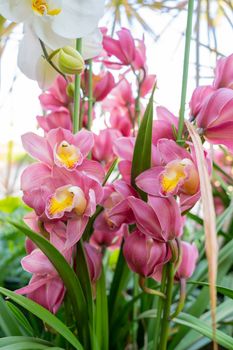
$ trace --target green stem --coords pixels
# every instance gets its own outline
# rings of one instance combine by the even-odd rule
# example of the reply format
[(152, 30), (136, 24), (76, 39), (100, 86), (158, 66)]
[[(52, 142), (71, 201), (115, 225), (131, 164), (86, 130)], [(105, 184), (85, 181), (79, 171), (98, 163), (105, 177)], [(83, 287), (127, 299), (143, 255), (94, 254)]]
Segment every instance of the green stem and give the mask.
[(145, 285), (145, 281), (146, 281), (144, 277), (142, 276), (140, 276), (139, 280), (139, 284), (141, 288), (145, 293), (153, 295), (159, 296), (164, 299), (166, 299), (166, 298), (165, 294), (160, 291), (159, 291), (149, 288)]
[[(134, 322), (132, 324), (132, 333), (133, 345), (133, 349), (136, 349), (137, 347), (137, 335), (138, 323), (136, 322), (135, 321), (137, 317), (138, 306), (136, 302), (135, 301), (133, 308), (133, 320)], [(138, 275), (136, 274), (134, 274), (134, 285), (133, 294), (133, 298), (136, 298), (138, 294), (139, 290), (138, 289)]]
[(92, 123), (92, 119), (93, 101), (93, 80), (92, 63), (92, 59), (88, 60), (89, 67), (88, 78), (88, 122), (87, 129), (90, 130), (91, 130)]
[(174, 278), (174, 266), (173, 262), (170, 262), (166, 265), (168, 265), (167, 270), (167, 281), (166, 296), (167, 296), (164, 307), (164, 312), (163, 316), (161, 333), (159, 350), (166, 350), (167, 348), (167, 344), (169, 332), (169, 325), (170, 311), (172, 300), (172, 293)]
[(170, 319), (177, 317), (182, 310), (184, 306), (185, 302), (186, 294), (186, 279), (182, 278), (180, 281), (180, 298), (176, 309), (172, 315), (171, 314)]
[(192, 29), (192, 21), (194, 4), (194, 0), (189, 0), (188, 5), (188, 10), (187, 25), (186, 30), (185, 51), (184, 56), (183, 73), (182, 86), (181, 101), (179, 115), (179, 122), (177, 138), (177, 142), (182, 144), (182, 136), (184, 125), (185, 106), (187, 89), (188, 77), (189, 64), (190, 48)]
[[(77, 133), (81, 128), (80, 123), (80, 95), (81, 79), (81, 75), (79, 74), (78, 73), (75, 77), (75, 84), (74, 99), (74, 103), (73, 122), (73, 133)], [(82, 38), (81, 40), (80, 38), (76, 40), (76, 50), (79, 51), (80, 54), (82, 50)]]
[[(160, 331), (161, 321), (162, 312), (164, 304), (164, 299), (160, 298), (158, 298), (157, 309), (157, 314), (155, 326), (154, 344), (153, 347), (154, 350), (158, 350), (158, 344)], [(168, 264), (164, 265), (163, 270), (161, 283), (161, 287), (160, 289), (161, 293), (165, 293), (166, 285), (167, 267), (167, 265)]]

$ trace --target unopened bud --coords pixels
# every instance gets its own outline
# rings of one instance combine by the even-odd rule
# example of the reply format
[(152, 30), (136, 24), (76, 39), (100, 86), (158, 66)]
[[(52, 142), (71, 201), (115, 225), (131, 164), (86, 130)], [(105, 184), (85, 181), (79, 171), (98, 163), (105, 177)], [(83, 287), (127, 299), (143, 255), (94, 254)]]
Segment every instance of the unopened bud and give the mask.
[(78, 51), (73, 48), (69, 46), (66, 46), (61, 49), (60, 48), (59, 55), (58, 64), (61, 71), (66, 74), (81, 74), (84, 69), (84, 65), (85, 65), (83, 58)]
[(71, 98), (75, 97), (74, 96), (74, 92), (75, 88), (74, 83), (70, 83), (67, 85), (66, 92), (67, 96), (69, 96)]

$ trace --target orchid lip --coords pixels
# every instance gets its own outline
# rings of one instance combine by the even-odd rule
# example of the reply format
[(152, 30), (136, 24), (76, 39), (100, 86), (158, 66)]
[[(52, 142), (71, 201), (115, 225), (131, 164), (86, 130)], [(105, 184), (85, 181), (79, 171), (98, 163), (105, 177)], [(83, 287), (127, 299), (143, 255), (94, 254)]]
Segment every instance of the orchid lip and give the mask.
[(57, 165), (61, 167), (64, 167), (69, 170), (73, 170), (76, 166), (81, 164), (83, 159), (83, 157), (78, 147), (76, 147), (72, 144), (68, 143), (67, 141), (63, 140), (60, 144), (55, 146), (54, 151), (54, 160)]
[(52, 8), (54, 9), (49, 8), (49, 6), (48, 1), (44, 0), (33, 0), (32, 3), (32, 8), (35, 13), (40, 16), (55, 16), (60, 14), (61, 10), (61, 8)]

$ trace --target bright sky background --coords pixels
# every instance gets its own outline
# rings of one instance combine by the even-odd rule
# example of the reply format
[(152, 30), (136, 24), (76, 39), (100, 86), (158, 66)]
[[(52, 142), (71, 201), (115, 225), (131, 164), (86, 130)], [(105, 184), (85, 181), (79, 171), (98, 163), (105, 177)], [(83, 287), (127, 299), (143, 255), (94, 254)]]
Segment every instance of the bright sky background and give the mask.
[[(17, 68), (17, 56), (18, 46), (22, 33), (22, 27), (18, 27), (15, 33), (13, 33), (8, 43), (7, 48), (3, 56), (1, 64), (0, 115), (0, 158), (1, 160), (5, 152), (7, 142), (14, 139), (14, 153), (22, 152), (20, 137), (25, 132), (37, 130), (36, 115), (42, 114), (38, 98), (40, 92), (37, 83), (26, 78)], [(141, 38), (145, 34), (145, 39), (147, 47), (147, 52), (149, 72), (157, 75), (158, 87), (155, 97), (157, 103), (166, 107), (171, 110), (174, 114), (178, 115), (181, 89), (184, 46), (184, 34), (186, 26), (186, 13), (184, 10), (171, 24), (158, 41), (155, 42), (148, 34), (143, 33), (142, 27), (137, 24), (133, 26), (132, 33), (134, 37)], [(230, 55), (233, 51), (232, 29), (224, 17), (218, 20), (217, 34), (218, 36), (218, 50), (225, 55)], [(157, 34), (162, 32), (171, 19), (171, 14), (163, 14), (146, 10), (140, 12)], [(201, 68), (202, 75), (209, 78), (201, 79), (200, 83), (203, 85), (211, 83), (211, 79), (216, 58), (214, 54), (210, 54), (206, 48), (201, 48), (201, 61), (204, 67)], [(188, 92), (188, 102), (195, 85), (195, 43), (193, 40), (191, 49), (190, 70)], [(201, 22), (201, 27), (200, 42), (207, 43), (208, 41), (206, 25), (206, 20), (203, 15)], [(108, 22), (109, 18), (105, 17), (100, 24), (102, 26), (106, 25), (111, 28)], [(128, 27), (127, 22), (124, 25)]]

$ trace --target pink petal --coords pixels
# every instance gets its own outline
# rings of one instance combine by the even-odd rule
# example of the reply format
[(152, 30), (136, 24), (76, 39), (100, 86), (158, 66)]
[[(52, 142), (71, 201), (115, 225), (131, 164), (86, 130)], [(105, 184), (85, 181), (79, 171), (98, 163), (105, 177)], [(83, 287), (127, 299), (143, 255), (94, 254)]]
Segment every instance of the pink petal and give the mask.
[(136, 179), (136, 185), (142, 190), (147, 193), (151, 195), (160, 195), (160, 186), (159, 177), (161, 173), (164, 169), (164, 167), (158, 166), (156, 167), (155, 167), (145, 171), (139, 175)]
[(80, 131), (75, 135), (74, 136), (74, 143), (80, 150), (83, 156), (83, 157), (87, 157), (94, 145), (94, 136), (92, 132), (83, 129)]
[(31, 133), (27, 133), (22, 136), (22, 143), (24, 148), (30, 155), (36, 159), (41, 161), (49, 165), (52, 165), (53, 159), (52, 151), (48, 144), (46, 139), (42, 137), (30, 132)]
[(89, 219), (88, 217), (78, 217), (77, 219), (69, 220), (67, 224), (67, 240), (64, 247), (64, 250), (67, 250), (74, 246), (80, 239), (82, 237), (82, 233), (83, 234)]

